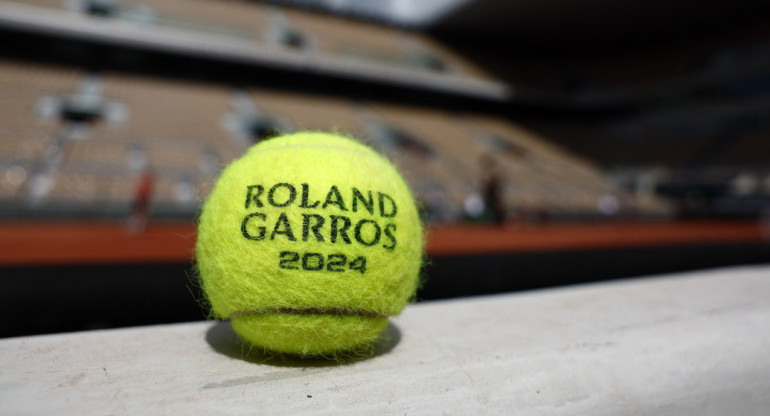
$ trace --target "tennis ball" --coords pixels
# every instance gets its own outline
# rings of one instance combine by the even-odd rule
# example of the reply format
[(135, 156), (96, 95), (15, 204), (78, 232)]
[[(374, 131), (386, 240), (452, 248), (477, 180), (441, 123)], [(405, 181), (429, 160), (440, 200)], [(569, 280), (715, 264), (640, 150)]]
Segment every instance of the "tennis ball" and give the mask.
[(196, 252), (199, 277), (215, 318), (230, 319), (234, 331), (250, 344), (268, 350), (305, 356), (332, 356), (371, 345), (387, 327), (388, 317), (399, 314), (416, 291), (423, 247), (423, 235), (415, 201), (405, 181), (386, 159), (368, 147), (349, 138), (321, 132), (301, 132), (260, 142), (224, 169), (200, 214)]

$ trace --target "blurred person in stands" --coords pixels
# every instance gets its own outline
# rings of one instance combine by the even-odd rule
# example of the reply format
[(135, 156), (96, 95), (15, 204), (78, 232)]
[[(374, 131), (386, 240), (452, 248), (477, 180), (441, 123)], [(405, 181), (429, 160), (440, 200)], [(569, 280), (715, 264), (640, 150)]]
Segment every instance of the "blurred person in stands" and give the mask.
[(493, 156), (489, 154), (484, 154), (481, 159), (481, 165), (483, 174), (482, 193), (486, 213), (485, 217), (490, 221), (496, 224), (501, 225), (506, 221), (506, 215), (502, 193), (502, 181), (497, 164)]
[(143, 232), (146, 228), (150, 218), (151, 197), (155, 180), (155, 176), (151, 169), (147, 168), (142, 173), (137, 180), (134, 193), (132, 212), (127, 222), (127, 226), (130, 233), (135, 234)]

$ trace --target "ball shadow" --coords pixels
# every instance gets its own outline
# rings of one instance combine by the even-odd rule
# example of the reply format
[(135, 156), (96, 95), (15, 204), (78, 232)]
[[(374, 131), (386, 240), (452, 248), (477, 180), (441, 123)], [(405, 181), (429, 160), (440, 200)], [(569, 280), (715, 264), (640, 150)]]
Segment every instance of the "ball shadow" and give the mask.
[(234, 331), (229, 321), (221, 321), (212, 325), (206, 333), (205, 339), (214, 351), (225, 356), (255, 364), (263, 364), (282, 367), (322, 367), (346, 365), (384, 355), (390, 352), (401, 341), (401, 332), (393, 322), (389, 321), (386, 331), (369, 347), (360, 350), (338, 355), (334, 357), (303, 357), (264, 350), (250, 346), (241, 340)]

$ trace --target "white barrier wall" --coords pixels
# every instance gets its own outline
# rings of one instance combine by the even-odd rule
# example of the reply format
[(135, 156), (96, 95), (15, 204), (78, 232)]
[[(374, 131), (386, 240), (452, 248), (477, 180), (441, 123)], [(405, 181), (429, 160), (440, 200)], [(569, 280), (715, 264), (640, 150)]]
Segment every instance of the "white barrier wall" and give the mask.
[(0, 413), (76, 415), (105, 414), (235, 414), (421, 415), (426, 414), (484, 415), (586, 414), (591, 415), (767, 415), (770, 408), (770, 266), (725, 269), (505, 295), (425, 303), (409, 306), (389, 327), (390, 341), (381, 343), (374, 358), (346, 363), (273, 359), (260, 355), (243, 355), (228, 324), (208, 322), (8, 339), (0, 340)]

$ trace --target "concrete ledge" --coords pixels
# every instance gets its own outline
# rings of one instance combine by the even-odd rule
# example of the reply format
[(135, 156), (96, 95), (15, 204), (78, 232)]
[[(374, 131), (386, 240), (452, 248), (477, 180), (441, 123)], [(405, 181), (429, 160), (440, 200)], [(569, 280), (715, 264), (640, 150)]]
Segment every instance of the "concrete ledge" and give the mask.
[(374, 358), (340, 364), (322, 361), (272, 360), (260, 355), (243, 356), (227, 323), (207, 322), (0, 340), (0, 397), (3, 413), (10, 414), (382, 414), (537, 414), (644, 415), (651, 414), (761, 415), (770, 407), (770, 266), (735, 268), (505, 295), (470, 298), (413, 305), (391, 323), (389, 340), (382, 342)]

